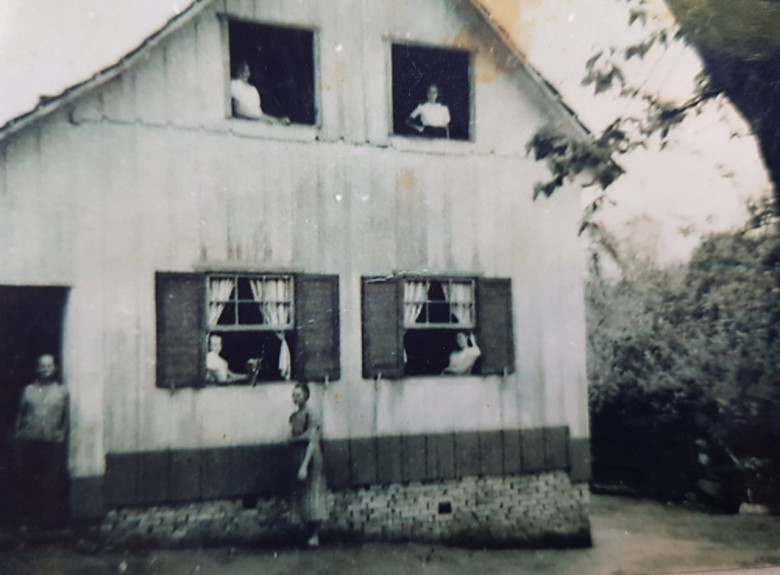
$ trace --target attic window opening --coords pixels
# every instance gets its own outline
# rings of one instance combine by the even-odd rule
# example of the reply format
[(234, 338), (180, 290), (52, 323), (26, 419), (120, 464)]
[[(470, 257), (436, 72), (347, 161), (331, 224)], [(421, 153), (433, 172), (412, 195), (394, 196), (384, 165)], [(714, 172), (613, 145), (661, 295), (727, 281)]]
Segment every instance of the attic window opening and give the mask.
[(266, 123), (315, 125), (316, 119), (315, 69), (314, 60), (314, 32), (307, 30), (234, 21), (228, 23), (230, 72), (231, 117), (262, 121)]
[(430, 138), (445, 138), (459, 140), (470, 140), (471, 108), (470, 56), (467, 51), (395, 44), (391, 48), (392, 74), (393, 133), (397, 135)]

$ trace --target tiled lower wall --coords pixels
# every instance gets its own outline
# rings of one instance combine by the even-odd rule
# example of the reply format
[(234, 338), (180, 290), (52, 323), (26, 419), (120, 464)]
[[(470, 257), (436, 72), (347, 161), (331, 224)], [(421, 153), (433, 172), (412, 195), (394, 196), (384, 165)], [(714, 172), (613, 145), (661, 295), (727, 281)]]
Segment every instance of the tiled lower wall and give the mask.
[[(572, 485), (564, 470), (541, 473), (492, 477), (473, 477), (425, 482), (408, 482), (340, 490), (329, 494), (330, 519), (322, 528), (323, 538), (398, 541), (426, 541), (485, 546), (581, 546), (590, 544), (590, 531), (587, 510), (587, 486), (583, 484)], [(295, 508), (285, 496), (273, 496), (250, 501), (228, 500), (176, 506), (112, 511), (104, 519), (98, 531), (104, 543), (122, 545), (172, 545), (293, 543), (301, 538), (302, 533)]]

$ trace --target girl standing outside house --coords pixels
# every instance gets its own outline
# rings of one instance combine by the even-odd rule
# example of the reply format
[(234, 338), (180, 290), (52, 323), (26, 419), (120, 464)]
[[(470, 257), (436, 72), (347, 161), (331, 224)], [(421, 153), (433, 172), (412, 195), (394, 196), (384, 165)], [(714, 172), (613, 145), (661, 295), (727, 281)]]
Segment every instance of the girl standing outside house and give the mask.
[(294, 458), (296, 474), (296, 482), (295, 497), (301, 519), (306, 525), (309, 537), (307, 542), (310, 547), (317, 547), (319, 543), (319, 531), (321, 525), (327, 518), (325, 483), (321, 445), (321, 422), (319, 417), (307, 404), (310, 397), (310, 391), (307, 383), (297, 382), (292, 391), (293, 402), (298, 409), (290, 415), (291, 439), (294, 446)]

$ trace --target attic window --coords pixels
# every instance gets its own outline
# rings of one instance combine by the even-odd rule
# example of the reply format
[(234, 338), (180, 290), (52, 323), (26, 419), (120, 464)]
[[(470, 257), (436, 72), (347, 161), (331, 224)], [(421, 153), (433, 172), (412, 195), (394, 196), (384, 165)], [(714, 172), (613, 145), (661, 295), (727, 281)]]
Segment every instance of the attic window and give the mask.
[(230, 21), (228, 27), (231, 76), (231, 116), (273, 123), (314, 125), (316, 121), (315, 73), (314, 60), (314, 32), (307, 30), (234, 21)]
[(466, 51), (425, 47), (394, 43), (391, 48), (392, 69), (393, 133), (398, 135), (463, 140), (470, 139), (471, 88), (469, 74), (470, 64), (470, 54)]

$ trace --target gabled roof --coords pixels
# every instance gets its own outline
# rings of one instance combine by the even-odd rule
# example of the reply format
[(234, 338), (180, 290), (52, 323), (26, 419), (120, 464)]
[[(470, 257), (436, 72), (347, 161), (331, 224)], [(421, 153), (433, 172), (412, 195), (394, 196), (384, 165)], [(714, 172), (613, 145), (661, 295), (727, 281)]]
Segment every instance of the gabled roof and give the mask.
[[(0, 141), (55, 111), (85, 94), (107, 83), (133, 66), (145, 56), (146, 52), (163, 41), (171, 34), (188, 23), (214, 0), (193, 0), (187, 8), (167, 21), (162, 27), (142, 41), (138, 46), (111, 65), (99, 71), (90, 77), (70, 86), (57, 95), (49, 97), (41, 97), (35, 108), (10, 120), (0, 127)], [(560, 107), (576, 132), (584, 136), (589, 135), (589, 131), (579, 120), (574, 112), (564, 103), (557, 90), (536, 70), (530, 64), (520, 44), (510, 31), (511, 27), (503, 19), (507, 18), (490, 10), (491, 2), (484, 0), (469, 0), (470, 4), (483, 16), (486, 22), (516, 58), (522, 62), (526, 70), (546, 95)], [(523, 0), (512, 0), (519, 3)]]

